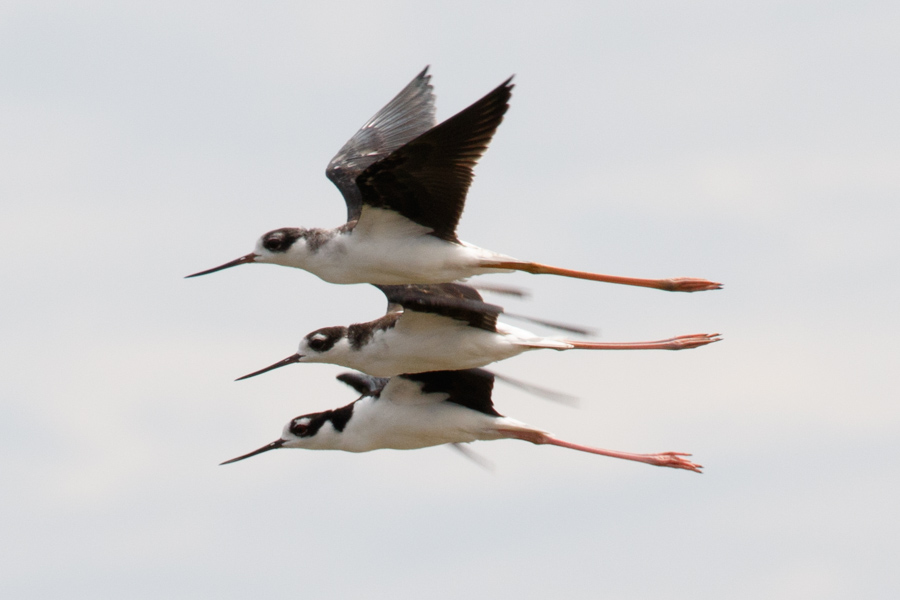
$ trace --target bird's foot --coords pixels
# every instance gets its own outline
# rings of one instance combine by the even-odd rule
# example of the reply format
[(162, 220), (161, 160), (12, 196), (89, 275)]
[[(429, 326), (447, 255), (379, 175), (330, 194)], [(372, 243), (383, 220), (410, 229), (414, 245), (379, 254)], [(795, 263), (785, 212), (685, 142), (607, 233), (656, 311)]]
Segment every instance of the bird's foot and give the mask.
[(657, 466), (674, 468), (688, 470), (701, 473), (702, 465), (696, 464), (684, 458), (692, 455), (688, 453), (670, 452), (664, 452), (652, 455), (648, 455), (648, 463)]
[(678, 350), (689, 349), (717, 342), (722, 340), (720, 334), (715, 333), (713, 334), (695, 334), (679, 336), (667, 340), (667, 349), (674, 350)]
[(720, 289), (723, 287), (721, 283), (695, 278), (684, 277), (680, 278), (674, 278), (662, 280), (663, 285), (659, 288), (667, 291), (678, 292), (694, 292)]

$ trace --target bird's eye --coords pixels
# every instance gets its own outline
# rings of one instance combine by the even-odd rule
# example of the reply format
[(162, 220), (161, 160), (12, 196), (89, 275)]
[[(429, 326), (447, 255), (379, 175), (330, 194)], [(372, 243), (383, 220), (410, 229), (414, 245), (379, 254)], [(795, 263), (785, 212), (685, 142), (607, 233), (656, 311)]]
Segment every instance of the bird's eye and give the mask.
[(308, 342), (308, 345), (310, 349), (317, 351), (321, 351), (325, 349), (327, 341), (327, 339), (319, 336), (311, 338)]
[(278, 251), (282, 245), (284, 240), (284, 236), (279, 234), (269, 236), (264, 240), (263, 245), (265, 248), (271, 251)]
[(299, 437), (301, 437), (305, 435), (308, 429), (308, 425), (306, 424), (295, 421), (291, 428), (291, 433)]

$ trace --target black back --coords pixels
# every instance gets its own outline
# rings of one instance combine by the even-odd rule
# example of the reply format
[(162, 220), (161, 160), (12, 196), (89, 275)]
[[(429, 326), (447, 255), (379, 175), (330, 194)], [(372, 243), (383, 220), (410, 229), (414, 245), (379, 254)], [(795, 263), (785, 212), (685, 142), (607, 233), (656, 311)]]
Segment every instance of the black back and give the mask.
[(494, 409), (491, 397), (494, 380), (493, 374), (483, 369), (469, 369), (454, 371), (439, 371), (414, 374), (405, 374), (399, 376), (422, 384), (421, 388), (423, 393), (445, 393), (450, 396), (445, 400), (491, 416), (503, 416)]
[(385, 285), (375, 285), (387, 296), (390, 312), (395, 305), (399, 305), (405, 310), (435, 314), (463, 321), (470, 326), (496, 332), (497, 316), (503, 312), (503, 307), (485, 303), (478, 292), (470, 286), (454, 283), (437, 284)]
[(340, 190), (347, 204), (348, 222), (358, 219), (362, 208), (363, 200), (355, 180), (366, 168), (435, 126), (435, 111), (433, 90), (427, 67), (408, 84), (405, 88), (374, 116), (347, 142), (330, 162), (326, 170), (326, 175)]
[(484, 97), (459, 113), (416, 138), (364, 170), (356, 180), (364, 205), (392, 210), (417, 223), (432, 229), (431, 235), (452, 242), (458, 242), (455, 232), (473, 176), (473, 167), (486, 149), (507, 110), (512, 87), (509, 79)]

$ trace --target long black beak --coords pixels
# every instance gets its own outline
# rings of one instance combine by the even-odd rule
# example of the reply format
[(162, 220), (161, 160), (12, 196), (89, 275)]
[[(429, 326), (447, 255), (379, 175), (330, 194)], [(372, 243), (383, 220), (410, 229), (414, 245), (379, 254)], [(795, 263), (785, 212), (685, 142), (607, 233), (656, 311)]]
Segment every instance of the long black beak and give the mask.
[(255, 262), (255, 260), (259, 255), (254, 253), (250, 253), (237, 259), (217, 267), (196, 273), (187, 276), (184, 278), (191, 278), (211, 273), (243, 264)]
[(281, 448), (287, 440), (279, 439), (263, 447), (249, 453), (221, 463), (220, 466), (236, 462), (256, 455), (271, 450)]
[(272, 365), (247, 375), (238, 378), (235, 381), (243, 380), (266, 372), (286, 365), (298, 362), (303, 358), (303, 355), (296, 353)]

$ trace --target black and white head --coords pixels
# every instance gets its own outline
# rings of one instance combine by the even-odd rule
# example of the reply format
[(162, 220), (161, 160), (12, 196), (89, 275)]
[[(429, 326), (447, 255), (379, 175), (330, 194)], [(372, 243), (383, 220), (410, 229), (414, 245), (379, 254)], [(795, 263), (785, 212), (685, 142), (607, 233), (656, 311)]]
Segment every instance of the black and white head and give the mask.
[(306, 269), (311, 256), (319, 252), (322, 247), (337, 234), (335, 230), (328, 230), (313, 228), (308, 229), (300, 228), (281, 228), (266, 233), (258, 240), (254, 253), (256, 257), (254, 262), (269, 263), (298, 268)]
[(305, 247), (305, 236), (306, 230), (297, 228), (282, 228), (268, 232), (258, 239), (254, 252), (257, 256), (256, 262), (263, 262), (279, 264), (285, 264), (290, 263), (292, 258), (298, 249)]
[(293, 363), (314, 362), (339, 362), (350, 350), (350, 344), (348, 338), (348, 328), (340, 326), (321, 328), (308, 334), (300, 342), (298, 352), (274, 364), (237, 379), (240, 380), (246, 379)]
[(308, 362), (331, 362), (332, 359), (344, 354), (349, 349), (348, 328), (341, 326), (333, 326), (319, 329), (308, 334), (301, 340), (298, 349), (298, 353), (304, 356)]
[[(250, 263), (264, 263), (303, 268), (313, 247), (318, 248), (326, 236), (324, 231), (296, 228), (281, 228), (266, 233), (258, 239), (254, 251), (237, 259), (216, 267), (187, 276), (189, 278), (204, 275), (232, 267)], [(313, 241), (313, 244), (307, 243), (308, 239)]]
[(280, 438), (269, 444), (251, 452), (221, 463), (223, 465), (235, 462), (272, 450), (281, 448), (328, 449), (341, 449), (341, 432), (352, 414), (352, 405), (340, 409), (304, 415), (295, 418), (286, 424)]

